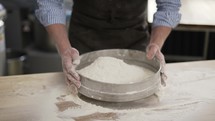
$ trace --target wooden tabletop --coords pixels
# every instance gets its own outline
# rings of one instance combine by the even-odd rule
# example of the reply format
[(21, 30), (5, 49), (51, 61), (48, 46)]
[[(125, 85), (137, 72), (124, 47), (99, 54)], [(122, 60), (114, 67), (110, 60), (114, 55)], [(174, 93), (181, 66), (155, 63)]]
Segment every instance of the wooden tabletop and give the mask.
[[(187, 25), (198, 25), (211, 26), (215, 26), (215, 13), (214, 15), (215, 7), (215, 0), (181, 0), (182, 5), (180, 11), (181, 15), (182, 13), (182, 17), (180, 23), (180, 24)], [(155, 0), (148, 0), (148, 21), (151, 23), (153, 19), (153, 14), (155, 13), (156, 9), (156, 5)]]
[(152, 121), (203, 121), (215, 121), (215, 60), (210, 61), (202, 61), (167, 64), (167, 75), (168, 73), (167, 87), (162, 87), (160, 91), (155, 95), (143, 100), (141, 100), (127, 104), (106, 103), (88, 99), (82, 96), (72, 95), (69, 92), (64, 81), (62, 73), (48, 73), (25, 75), (2, 77), (0, 77), (0, 121), (99, 121), (139, 121), (143, 121), (143, 118)]

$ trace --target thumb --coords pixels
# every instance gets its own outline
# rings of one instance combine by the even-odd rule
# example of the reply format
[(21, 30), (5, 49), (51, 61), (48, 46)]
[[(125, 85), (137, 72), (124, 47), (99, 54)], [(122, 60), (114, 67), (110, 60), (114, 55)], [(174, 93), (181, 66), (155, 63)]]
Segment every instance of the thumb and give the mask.
[(72, 63), (75, 65), (79, 65), (80, 61), (80, 58), (78, 50), (74, 48), (72, 48), (73, 52), (72, 57)]
[(146, 52), (146, 56), (149, 60), (153, 59), (156, 54), (158, 50), (158, 47), (154, 45), (149, 45), (147, 48)]
[(79, 51), (77, 49), (73, 48), (71, 48), (72, 52), (72, 58), (77, 59), (79, 58)]

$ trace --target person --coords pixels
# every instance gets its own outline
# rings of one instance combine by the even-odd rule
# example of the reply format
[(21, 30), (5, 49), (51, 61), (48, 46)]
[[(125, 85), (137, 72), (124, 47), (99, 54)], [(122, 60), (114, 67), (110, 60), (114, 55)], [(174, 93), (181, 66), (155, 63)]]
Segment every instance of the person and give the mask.
[(64, 5), (64, 0), (37, 0), (38, 6), (35, 13), (40, 22), (45, 26), (47, 31), (54, 41), (59, 54), (61, 56), (62, 62), (63, 71), (65, 75), (68, 85), (75, 85), (78, 89), (81, 85), (80, 78), (75, 69), (75, 63), (73, 62), (78, 62), (79, 55), (87, 52), (104, 49), (113, 49), (111, 48), (120, 49), (133, 49), (137, 50), (146, 51), (146, 55), (148, 59), (152, 59), (152, 58), (156, 57), (160, 60), (164, 70), (165, 64), (164, 54), (160, 51), (166, 39), (169, 35), (172, 29), (177, 26), (180, 20), (181, 16), (179, 12), (181, 5), (180, 0), (156, 0), (157, 10), (154, 16), (151, 30), (151, 34), (149, 34), (149, 28), (147, 22), (147, 0), (74, 0), (73, 3), (72, 12), (69, 29), (69, 31), (67, 34), (67, 29), (65, 25), (66, 21), (66, 17), (63, 5)]

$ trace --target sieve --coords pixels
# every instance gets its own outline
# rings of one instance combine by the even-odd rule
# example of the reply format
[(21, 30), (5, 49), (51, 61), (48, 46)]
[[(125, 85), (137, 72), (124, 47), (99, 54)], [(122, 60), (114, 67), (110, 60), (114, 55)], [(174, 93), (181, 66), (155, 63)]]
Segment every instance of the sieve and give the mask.
[(127, 83), (120, 84), (112, 83), (100, 82), (99, 80), (95, 80), (88, 78), (83, 75), (79, 74), (81, 78), (81, 87), (78, 89), (79, 93), (87, 97), (98, 100), (102, 101), (113, 102), (126, 102), (133, 101), (145, 98), (152, 95), (156, 92), (157, 92), (160, 85), (161, 79), (160, 73), (161, 67), (159, 61), (156, 59), (148, 60), (145, 55), (145, 52), (136, 50), (120, 49), (109, 49), (105, 50), (100, 50), (87, 53), (81, 55), (80, 58), (80, 63), (76, 68), (76, 70), (79, 70), (89, 65), (95, 61), (98, 57), (106, 56), (113, 57), (120, 59), (122, 59), (125, 63), (139, 66), (143, 68), (147, 68), (153, 72), (153, 75), (141, 80), (127, 84)]

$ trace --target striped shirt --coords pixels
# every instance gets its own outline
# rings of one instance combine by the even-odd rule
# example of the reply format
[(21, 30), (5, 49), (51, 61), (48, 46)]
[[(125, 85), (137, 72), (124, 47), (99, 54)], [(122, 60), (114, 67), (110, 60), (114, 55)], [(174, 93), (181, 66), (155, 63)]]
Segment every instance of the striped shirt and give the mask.
[[(64, 0), (37, 0), (38, 6), (38, 7), (35, 11), (35, 13), (37, 17), (44, 26), (47, 26), (53, 24), (65, 24), (66, 22), (66, 15), (64, 5)], [(152, 26), (154, 27), (159, 26), (165, 26), (173, 28), (177, 26), (180, 21), (181, 17), (181, 15), (179, 12), (180, 6), (181, 8), (181, 4), (180, 0), (156, 0), (157, 6), (157, 10), (155, 14), (154, 14)]]

